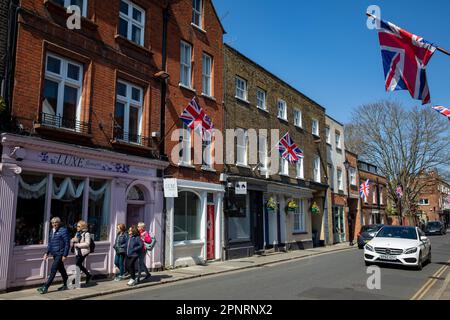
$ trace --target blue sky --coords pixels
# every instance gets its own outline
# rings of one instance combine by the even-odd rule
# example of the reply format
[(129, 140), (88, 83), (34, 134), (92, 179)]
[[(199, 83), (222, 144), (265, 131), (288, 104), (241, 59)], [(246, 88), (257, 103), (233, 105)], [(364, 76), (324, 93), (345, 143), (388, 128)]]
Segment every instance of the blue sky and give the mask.
[[(422, 103), (411, 98), (407, 91), (388, 93), (384, 91), (384, 77), (377, 31), (367, 29), (365, 13), (369, 5), (377, 5), (381, 8), (382, 18), (424, 38), (450, 51), (450, 0), (430, 0), (426, 1), (408, 0), (386, 0), (382, 1), (350, 0), (213, 0), (227, 34), (224, 41), (284, 80), (326, 108), (329, 115), (341, 122), (348, 123), (352, 109), (363, 104), (385, 99), (392, 99), (400, 102), (409, 108)], [(450, 57), (437, 51), (427, 67), (428, 80), (433, 104), (450, 106)]]

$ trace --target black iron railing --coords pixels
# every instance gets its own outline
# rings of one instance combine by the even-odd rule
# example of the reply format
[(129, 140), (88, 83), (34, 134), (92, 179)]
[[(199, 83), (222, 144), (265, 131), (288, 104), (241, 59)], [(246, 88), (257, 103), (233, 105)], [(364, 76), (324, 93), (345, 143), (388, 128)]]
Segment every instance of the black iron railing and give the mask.
[(114, 131), (114, 138), (116, 141), (128, 143), (133, 144), (135, 144), (146, 147), (151, 147), (151, 140), (149, 137), (145, 137), (143, 136), (125, 132), (120, 128), (115, 128)]
[(78, 133), (87, 134), (91, 134), (91, 123), (79, 121), (74, 119), (70, 119), (55, 115), (45, 113), (41, 113), (41, 124), (45, 126), (72, 130)]

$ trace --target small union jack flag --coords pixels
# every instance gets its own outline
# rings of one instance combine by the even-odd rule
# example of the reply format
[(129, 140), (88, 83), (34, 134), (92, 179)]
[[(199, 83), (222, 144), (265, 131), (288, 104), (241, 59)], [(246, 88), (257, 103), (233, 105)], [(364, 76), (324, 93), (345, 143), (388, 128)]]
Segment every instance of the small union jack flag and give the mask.
[(450, 193), (447, 197), (447, 202), (450, 203)]
[(291, 163), (297, 163), (300, 159), (304, 157), (304, 155), (303, 151), (299, 148), (297, 146), (292, 139), (289, 134), (288, 132), (280, 141), (279, 144), (279, 151), (282, 158), (287, 160)]
[(403, 196), (403, 191), (401, 186), (398, 186), (396, 190), (396, 195), (397, 193), (398, 198), (402, 198)]
[(211, 118), (208, 117), (204, 111), (196, 101), (194, 97), (186, 108), (183, 112), (180, 118), (186, 125), (189, 128), (202, 134), (206, 132), (210, 132), (214, 127)]
[(361, 184), (360, 189), (360, 194), (361, 198), (363, 198), (366, 203), (369, 196), (369, 192), (370, 188), (369, 183), (369, 178), (367, 181)]
[(438, 112), (444, 116), (446, 116), (450, 122), (450, 109), (446, 108), (442, 106), (435, 106), (431, 108)]

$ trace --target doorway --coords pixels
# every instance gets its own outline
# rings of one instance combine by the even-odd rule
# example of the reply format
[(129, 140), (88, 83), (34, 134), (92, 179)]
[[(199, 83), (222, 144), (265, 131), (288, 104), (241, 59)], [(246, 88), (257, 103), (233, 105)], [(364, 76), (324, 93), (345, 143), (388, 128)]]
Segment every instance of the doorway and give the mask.
[(264, 248), (264, 218), (263, 197), (263, 193), (255, 191), (250, 191), (250, 212), (252, 227), (252, 241), (256, 252), (257, 251), (262, 251)]
[(344, 213), (344, 207), (340, 206), (334, 206), (333, 209), (333, 225), (334, 243), (338, 243), (345, 242), (346, 240), (345, 224)]

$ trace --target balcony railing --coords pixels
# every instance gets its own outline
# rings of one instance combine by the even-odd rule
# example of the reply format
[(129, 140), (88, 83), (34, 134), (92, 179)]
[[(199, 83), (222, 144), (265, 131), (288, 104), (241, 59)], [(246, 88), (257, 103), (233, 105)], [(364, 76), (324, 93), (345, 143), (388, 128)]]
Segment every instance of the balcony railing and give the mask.
[(64, 118), (60, 116), (45, 113), (41, 113), (41, 124), (48, 127), (52, 127), (60, 129), (64, 129), (73, 131), (77, 133), (85, 134), (87, 135), (91, 133), (91, 123), (85, 122), (80, 121), (73, 119)]
[(139, 146), (148, 147), (152, 147), (151, 142), (153, 141), (148, 137), (147, 137), (130, 133), (126, 132), (119, 128), (115, 128), (114, 131), (114, 140), (118, 142), (122, 142), (130, 144), (134, 144)]

